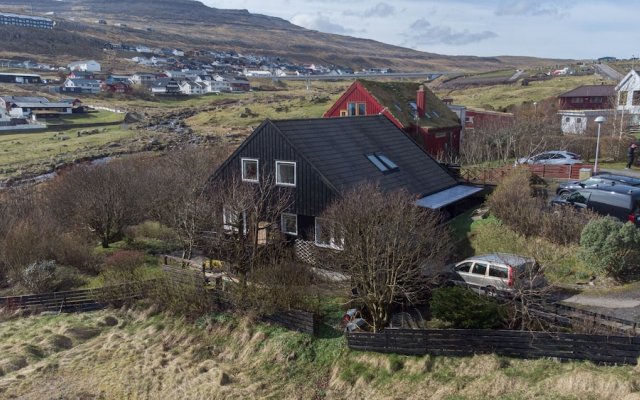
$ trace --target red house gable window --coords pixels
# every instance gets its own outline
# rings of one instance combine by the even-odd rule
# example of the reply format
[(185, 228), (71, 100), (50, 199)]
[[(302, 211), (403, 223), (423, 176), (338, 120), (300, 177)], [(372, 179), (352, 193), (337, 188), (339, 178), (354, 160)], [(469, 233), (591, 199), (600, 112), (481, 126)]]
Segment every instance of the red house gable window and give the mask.
[(349, 102), (347, 106), (347, 111), (346, 115), (351, 116), (362, 116), (366, 115), (366, 103), (362, 102)]

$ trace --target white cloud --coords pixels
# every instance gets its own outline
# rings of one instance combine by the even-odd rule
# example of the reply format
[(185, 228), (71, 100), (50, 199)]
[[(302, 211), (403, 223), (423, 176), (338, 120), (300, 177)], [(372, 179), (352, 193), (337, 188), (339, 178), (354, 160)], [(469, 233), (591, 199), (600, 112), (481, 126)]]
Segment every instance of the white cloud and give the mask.
[(455, 31), (450, 26), (438, 25), (434, 26), (424, 18), (422, 18), (413, 22), (405, 33), (408, 42), (416, 46), (422, 44), (443, 44), (455, 46), (461, 46), (494, 38), (498, 36), (495, 32), (490, 31), (472, 32), (466, 29)]
[(376, 17), (388, 17), (394, 15), (396, 12), (395, 7), (387, 3), (381, 2), (370, 8), (363, 10), (358, 9), (352, 10), (347, 10), (343, 12), (343, 15), (348, 16), (354, 16), (367, 18)]
[(291, 21), (293, 24), (301, 26), (305, 28), (324, 32), (344, 35), (356, 33), (351, 28), (347, 28), (333, 21), (326, 15), (319, 13), (314, 15), (308, 14), (298, 14), (292, 17)]
[(555, 3), (553, 4), (549, 4), (537, 1), (519, 0), (505, 0), (507, 1), (501, 1), (494, 13), (498, 16), (536, 16), (559, 17), (567, 16), (567, 14), (561, 6)]

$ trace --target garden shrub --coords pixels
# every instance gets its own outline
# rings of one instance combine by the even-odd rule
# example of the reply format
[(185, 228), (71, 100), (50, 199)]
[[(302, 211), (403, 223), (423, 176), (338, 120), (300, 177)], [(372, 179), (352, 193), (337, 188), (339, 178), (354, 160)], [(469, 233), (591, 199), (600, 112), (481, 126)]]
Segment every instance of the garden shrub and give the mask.
[(493, 329), (503, 326), (506, 313), (505, 307), (493, 299), (479, 295), (463, 287), (456, 286), (434, 289), (430, 305), (433, 317), (450, 323), (453, 328), (464, 329)]
[(540, 199), (532, 196), (530, 185), (531, 173), (526, 169), (522, 168), (518, 168), (504, 178), (487, 200), (491, 213), (518, 233), (527, 236), (535, 236), (540, 231), (540, 217), (544, 202)]
[(539, 235), (553, 243), (561, 245), (580, 244), (581, 233), (585, 226), (591, 219), (600, 217), (599, 215), (589, 210), (577, 210), (573, 207), (553, 207), (550, 209), (542, 211), (540, 217), (540, 230)]
[(43, 293), (51, 290), (54, 284), (56, 271), (56, 265), (55, 261), (49, 260), (40, 260), (42, 261), (37, 261), (30, 264), (22, 271), (21, 278), (21, 284), (32, 293)]
[(610, 217), (591, 220), (583, 230), (580, 242), (581, 248), (578, 255), (584, 262), (591, 265), (596, 272), (605, 274), (619, 280), (624, 280), (629, 272), (640, 267), (640, 231), (631, 223), (624, 223)]
[(131, 271), (138, 267), (143, 265), (145, 261), (145, 253), (140, 251), (128, 250), (120, 250), (115, 252), (109, 256), (105, 260), (105, 265), (119, 271)]

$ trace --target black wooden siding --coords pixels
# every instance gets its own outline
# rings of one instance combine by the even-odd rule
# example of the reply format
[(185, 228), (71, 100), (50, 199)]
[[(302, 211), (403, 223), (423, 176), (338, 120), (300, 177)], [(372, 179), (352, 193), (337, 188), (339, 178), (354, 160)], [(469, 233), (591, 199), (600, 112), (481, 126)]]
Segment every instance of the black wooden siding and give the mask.
[[(239, 148), (222, 168), (218, 176), (222, 177), (241, 176), (241, 158), (254, 158), (259, 160), (260, 179), (264, 178), (265, 174), (275, 175), (275, 161), (296, 161), (296, 188), (281, 187), (284, 190), (292, 190), (294, 202), (291, 213), (307, 216), (319, 216), (324, 210), (336, 197), (335, 193), (321, 178), (311, 165), (305, 161), (269, 121), (267, 121)], [(308, 217), (302, 225), (304, 229), (308, 231)], [(244, 184), (250, 185), (253, 183), (245, 182)]]

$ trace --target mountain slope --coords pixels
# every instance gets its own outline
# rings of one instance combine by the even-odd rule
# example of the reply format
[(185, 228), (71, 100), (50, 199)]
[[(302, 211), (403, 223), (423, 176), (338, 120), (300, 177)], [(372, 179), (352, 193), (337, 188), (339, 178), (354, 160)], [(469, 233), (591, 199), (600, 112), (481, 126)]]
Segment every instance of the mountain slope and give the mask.
[[(53, 13), (53, 18), (61, 23), (47, 38), (53, 45), (43, 46), (32, 37), (41, 33), (25, 33), (26, 29), (4, 27), (0, 31), (5, 31), (12, 37), (11, 32), (19, 31), (30, 40), (15, 38), (0, 49), (0, 54), (35, 55), (53, 58), (58, 56), (85, 57), (87, 52), (100, 58), (96, 53), (101, 48), (95, 48), (95, 42), (114, 41), (165, 47), (170, 46), (191, 49), (197, 48), (227, 50), (264, 55), (281, 56), (297, 62), (332, 64), (354, 68), (389, 67), (399, 70), (462, 70), (475, 71), (533, 65), (556, 64), (560, 61), (521, 57), (495, 57), (447, 56), (413, 50), (369, 40), (319, 32), (302, 28), (280, 18), (249, 13), (245, 10), (227, 10), (212, 8), (193, 0), (40, 0), (36, 2), (29, 0), (5, 0), (1, 11), (32, 13), (42, 15)], [(72, 44), (77, 41), (79, 46), (69, 46), (56, 54), (56, 49), (63, 44)], [(99, 18), (109, 22), (107, 26), (96, 23)]]

